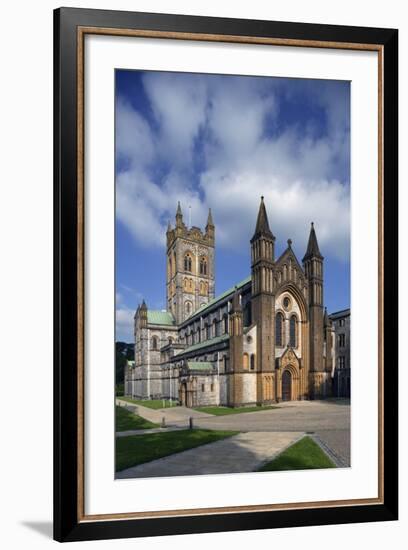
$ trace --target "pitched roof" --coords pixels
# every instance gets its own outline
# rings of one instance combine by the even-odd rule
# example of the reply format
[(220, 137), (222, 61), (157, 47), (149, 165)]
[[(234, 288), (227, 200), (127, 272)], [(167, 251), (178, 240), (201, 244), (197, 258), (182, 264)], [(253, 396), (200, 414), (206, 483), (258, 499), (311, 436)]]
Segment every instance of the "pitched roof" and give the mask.
[(304, 261), (313, 257), (323, 258), (323, 257), (320, 252), (314, 227), (314, 223), (312, 222), (311, 224), (311, 228), (306, 253), (303, 259), (303, 261)]
[(148, 310), (147, 312), (148, 324), (159, 325), (174, 326), (175, 324), (172, 314), (166, 311), (156, 310)]
[(240, 289), (248, 283), (251, 282), (251, 275), (246, 278), (233, 287), (230, 288), (218, 296), (211, 300), (206, 304), (203, 305), (189, 316), (184, 322), (193, 320), (192, 319), (196, 316), (200, 315), (209, 308), (214, 305), (220, 302), (228, 296), (234, 293), (236, 289)]
[(184, 354), (199, 350), (200, 349), (204, 348), (221, 343), (228, 340), (229, 338), (229, 334), (223, 334), (223, 335), (212, 338), (192, 345), (187, 348), (177, 355), (177, 357), (179, 357)]
[(187, 362), (187, 365), (190, 370), (213, 370), (213, 366), (211, 362), (195, 361), (191, 361)]
[(345, 309), (343, 310), (342, 310), (329, 314), (329, 318), (331, 319), (335, 319), (348, 316), (350, 315), (350, 309)]

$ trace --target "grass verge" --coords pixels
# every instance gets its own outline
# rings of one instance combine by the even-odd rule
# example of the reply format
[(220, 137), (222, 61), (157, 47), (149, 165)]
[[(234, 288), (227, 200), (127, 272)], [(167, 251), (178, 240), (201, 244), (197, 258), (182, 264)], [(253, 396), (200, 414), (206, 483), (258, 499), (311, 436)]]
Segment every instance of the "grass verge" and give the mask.
[(115, 425), (115, 429), (117, 432), (129, 430), (143, 429), (147, 429), (159, 427), (159, 425), (151, 422), (129, 411), (122, 407), (116, 406), (115, 415), (116, 424)]
[(335, 468), (335, 465), (315, 441), (311, 438), (306, 436), (291, 446), (271, 461), (262, 466), (258, 471), (274, 471), (297, 470), (314, 469)]
[(154, 409), (158, 409), (171, 407), (173, 408), (177, 406), (176, 401), (164, 400), (150, 400), (138, 400), (128, 397), (123, 396), (118, 398), (131, 404), (140, 405), (149, 408)]
[(230, 437), (240, 432), (233, 431), (219, 431), (195, 429), (193, 430), (183, 430), (139, 435), (116, 438), (116, 472), (136, 465), (141, 464), (179, 452)]
[(234, 407), (215, 406), (213, 407), (209, 406), (207, 407), (198, 407), (194, 409), (198, 411), (218, 416), (235, 414), (256, 412), (273, 409), (280, 408), (277, 406), (262, 406), (244, 407), (240, 407), (232, 408)]

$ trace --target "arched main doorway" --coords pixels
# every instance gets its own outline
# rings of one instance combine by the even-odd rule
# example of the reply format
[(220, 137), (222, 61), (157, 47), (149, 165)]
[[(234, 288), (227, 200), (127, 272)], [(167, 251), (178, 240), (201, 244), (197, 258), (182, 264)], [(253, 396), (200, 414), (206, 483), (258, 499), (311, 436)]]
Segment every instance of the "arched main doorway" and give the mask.
[(282, 377), (282, 400), (285, 401), (290, 401), (292, 398), (292, 377), (291, 372), (287, 369), (286, 368), (283, 372)]

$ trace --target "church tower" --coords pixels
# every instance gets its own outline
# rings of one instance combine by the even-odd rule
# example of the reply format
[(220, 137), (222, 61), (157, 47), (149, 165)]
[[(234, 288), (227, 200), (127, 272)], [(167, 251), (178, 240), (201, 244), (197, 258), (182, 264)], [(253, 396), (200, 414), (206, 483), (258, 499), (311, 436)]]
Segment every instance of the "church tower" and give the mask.
[(264, 393), (263, 388), (264, 373), (272, 373), (274, 369), (275, 356), (274, 317), (275, 298), (274, 294), (273, 283), (275, 237), (270, 230), (263, 196), (261, 198), (255, 231), (251, 240), (252, 280), (252, 318), (257, 327), (257, 351), (256, 355), (257, 385), (257, 403), (263, 402)]
[(310, 369), (309, 373), (310, 393), (310, 398), (318, 398), (325, 397), (328, 390), (327, 376), (323, 359), (323, 341), (324, 337), (323, 314), (323, 257), (320, 252), (315, 231), (313, 222), (312, 221), (306, 253), (303, 259), (303, 264), (306, 277), (308, 281), (309, 311), (309, 338), (310, 360)]
[(214, 297), (215, 287), (214, 255), (215, 239), (215, 228), (212, 216), (211, 209), (209, 210), (205, 232), (195, 226), (188, 228), (184, 222), (181, 206), (179, 201), (176, 213), (174, 229), (169, 222), (166, 235), (167, 239), (167, 275), (166, 280), (167, 310), (173, 314), (176, 324), (180, 324), (197, 310), (201, 305), (205, 304)]

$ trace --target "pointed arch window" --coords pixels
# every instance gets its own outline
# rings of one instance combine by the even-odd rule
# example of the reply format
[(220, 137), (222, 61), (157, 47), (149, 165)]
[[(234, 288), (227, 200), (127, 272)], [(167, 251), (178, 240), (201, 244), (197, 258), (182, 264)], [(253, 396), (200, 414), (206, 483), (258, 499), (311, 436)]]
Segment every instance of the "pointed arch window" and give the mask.
[(188, 252), (187, 252), (184, 257), (184, 270), (188, 272), (192, 272), (192, 257), (190, 253)]
[(199, 265), (200, 275), (206, 275), (207, 273), (207, 259), (204, 257), (202, 257), (201, 256)]
[(228, 327), (228, 315), (225, 313), (223, 316), (223, 322), (224, 334), (227, 334), (229, 332)]
[(295, 315), (292, 315), (290, 319), (290, 339), (289, 343), (291, 347), (297, 347), (297, 319)]
[(219, 336), (218, 335), (218, 324), (216, 319), (214, 318), (212, 323), (213, 327), (213, 337)]
[(185, 304), (185, 312), (188, 317), (192, 312), (192, 303), (189, 301), (188, 300)]
[(250, 370), (255, 370), (255, 354), (251, 354), (250, 359)]
[(152, 350), (157, 350), (158, 348), (158, 340), (157, 336), (153, 336), (151, 340), (151, 346)]
[(275, 337), (276, 345), (279, 346), (283, 346), (283, 321), (284, 321), (282, 313), (278, 312), (275, 319)]

